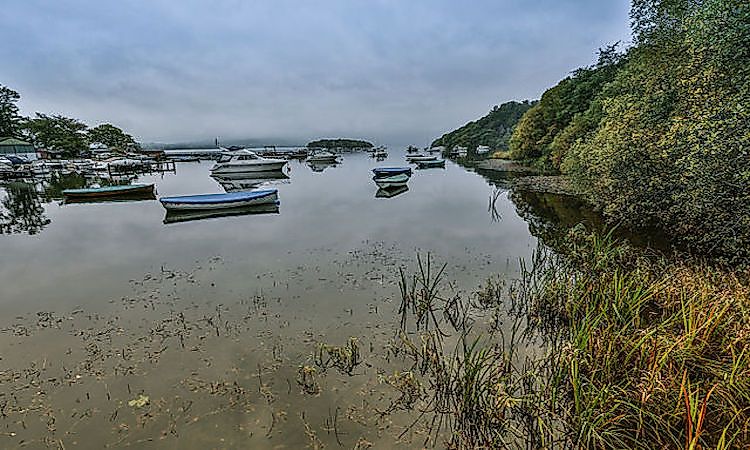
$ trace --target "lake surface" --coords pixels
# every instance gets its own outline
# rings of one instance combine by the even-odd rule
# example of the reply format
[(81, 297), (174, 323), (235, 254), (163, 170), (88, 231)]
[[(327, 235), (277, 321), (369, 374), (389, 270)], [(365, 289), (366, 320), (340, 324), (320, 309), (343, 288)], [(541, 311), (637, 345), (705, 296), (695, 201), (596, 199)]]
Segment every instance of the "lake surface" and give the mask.
[[(398, 326), (399, 268), (415, 271), (417, 254), (429, 255), (436, 264), (446, 263), (446, 285), (454, 292), (470, 296), (490, 275), (509, 280), (518, 275), (520, 259), (530, 259), (539, 242), (530, 231), (528, 203), (522, 218), (502, 179), (489, 179), (449, 161), (445, 169), (415, 170), (406, 192), (388, 198), (380, 196), (369, 171), (376, 166), (404, 165), (403, 153), (391, 150), (389, 160), (379, 162), (362, 153), (345, 154), (340, 165), (311, 167), (300, 161), (290, 161), (285, 178), (264, 180), (260, 186), (278, 188), (280, 204), (277, 213), (239, 215), (165, 223), (165, 211), (157, 200), (63, 205), (59, 198), (61, 185), (80, 187), (82, 178), (32, 185), (13, 183), (0, 186), (0, 387), (0, 447), (100, 448), (106, 446), (205, 448), (297, 448), (316, 445), (368, 448), (422, 447), (426, 436), (419, 429), (407, 430), (415, 413), (403, 411), (384, 413), (395, 394), (381, 379), (400, 367), (385, 351)], [(249, 180), (217, 181), (208, 175), (213, 162), (183, 162), (171, 173), (139, 176), (134, 182), (155, 183), (159, 196), (210, 193), (247, 187)], [(301, 367), (313, 367), (321, 344), (342, 346), (356, 337), (363, 361), (351, 374), (317, 368), (316, 390), (305, 390), (298, 381)]]

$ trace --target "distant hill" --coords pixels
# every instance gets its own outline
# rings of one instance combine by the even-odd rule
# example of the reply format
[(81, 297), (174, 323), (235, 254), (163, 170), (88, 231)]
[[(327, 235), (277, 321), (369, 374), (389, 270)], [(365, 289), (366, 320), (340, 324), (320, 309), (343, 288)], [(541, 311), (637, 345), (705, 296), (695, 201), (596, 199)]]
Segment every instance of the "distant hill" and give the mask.
[(331, 149), (336, 148), (347, 149), (370, 148), (374, 146), (372, 143), (362, 140), (348, 139), (320, 139), (318, 140), (312, 141), (307, 144), (307, 148), (324, 148)]
[(468, 123), (462, 127), (448, 133), (432, 142), (432, 147), (443, 146), (450, 149), (455, 146), (465, 146), (472, 152), (480, 145), (485, 145), (490, 147), (492, 151), (508, 150), (509, 141), (515, 127), (520, 119), (536, 102), (525, 101), (521, 102), (511, 101), (495, 107), (485, 116), (475, 121)]

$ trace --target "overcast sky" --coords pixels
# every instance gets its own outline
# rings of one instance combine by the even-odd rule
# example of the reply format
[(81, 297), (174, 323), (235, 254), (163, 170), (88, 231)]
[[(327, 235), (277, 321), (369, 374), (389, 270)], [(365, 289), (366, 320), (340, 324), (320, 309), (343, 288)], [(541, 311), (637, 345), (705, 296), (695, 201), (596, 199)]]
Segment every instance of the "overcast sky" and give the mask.
[(629, 42), (628, 0), (319, 0), (299, 1), (206, 0), (3, 0), (0, 15), (0, 82), (22, 93), (21, 108), (26, 115), (36, 111), (63, 114), (81, 119), (91, 125), (107, 122), (120, 126), (141, 140), (167, 142), (221, 138), (285, 138), (303, 142), (314, 137), (361, 137), (380, 143), (426, 145), (432, 138), (485, 114), (493, 105), (514, 99), (533, 99), (577, 67), (593, 63), (597, 48), (616, 41)]

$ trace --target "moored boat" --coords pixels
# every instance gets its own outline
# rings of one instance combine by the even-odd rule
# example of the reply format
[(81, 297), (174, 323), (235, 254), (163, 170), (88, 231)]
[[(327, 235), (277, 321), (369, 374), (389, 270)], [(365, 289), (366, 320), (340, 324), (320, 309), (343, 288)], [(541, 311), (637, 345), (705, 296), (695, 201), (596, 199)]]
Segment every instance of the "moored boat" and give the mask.
[(195, 210), (213, 210), (245, 207), (268, 204), (275, 204), (278, 200), (278, 191), (274, 189), (245, 192), (237, 192), (218, 194), (207, 194), (184, 196), (164, 197), (159, 199), (163, 206), (168, 210), (180, 211)]
[(414, 155), (406, 155), (406, 159), (411, 162), (428, 161), (436, 160), (437, 156), (432, 155), (416, 154)]
[(338, 159), (338, 155), (328, 151), (317, 151), (310, 154), (309, 155), (306, 160), (308, 162), (336, 162)]
[(211, 174), (244, 173), (280, 170), (287, 164), (287, 160), (267, 158), (262, 157), (251, 151), (242, 149), (242, 150), (221, 152), (221, 157), (211, 170)]
[(409, 181), (410, 176), (406, 174), (399, 174), (386, 177), (377, 177), (377, 176), (373, 178), (374, 182), (381, 188), (386, 188), (397, 187), (405, 185)]
[(443, 159), (438, 159), (440, 160), (420, 161), (417, 162), (418, 168), (444, 168), (445, 166), (445, 160)]
[(383, 167), (379, 168), (371, 169), (376, 178), (394, 176), (392, 175), (406, 174), (410, 176), (412, 173), (412, 169), (409, 167)]
[(119, 185), (78, 189), (68, 189), (61, 191), (66, 199), (81, 199), (104, 198), (135, 196), (154, 196), (154, 184), (132, 184), (130, 185)]

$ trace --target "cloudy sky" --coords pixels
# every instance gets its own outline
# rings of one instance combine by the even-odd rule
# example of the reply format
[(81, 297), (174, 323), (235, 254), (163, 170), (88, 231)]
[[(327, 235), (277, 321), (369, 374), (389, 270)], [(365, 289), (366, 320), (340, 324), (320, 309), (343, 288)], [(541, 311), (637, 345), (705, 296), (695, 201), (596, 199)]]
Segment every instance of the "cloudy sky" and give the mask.
[(492, 105), (513, 99), (533, 99), (577, 67), (593, 62), (596, 49), (614, 41), (629, 42), (628, 0), (263, 0), (63, 0), (3, 0), (0, 15), (0, 82), (22, 93), (21, 110), (28, 115), (36, 111), (70, 115), (93, 125), (104, 122), (115, 123), (143, 141), (175, 142), (219, 137), (299, 140), (325, 136), (362, 137), (381, 143), (426, 145), (431, 139), (487, 112)]

